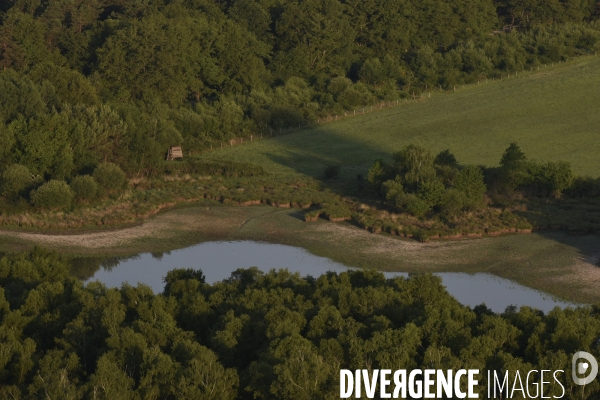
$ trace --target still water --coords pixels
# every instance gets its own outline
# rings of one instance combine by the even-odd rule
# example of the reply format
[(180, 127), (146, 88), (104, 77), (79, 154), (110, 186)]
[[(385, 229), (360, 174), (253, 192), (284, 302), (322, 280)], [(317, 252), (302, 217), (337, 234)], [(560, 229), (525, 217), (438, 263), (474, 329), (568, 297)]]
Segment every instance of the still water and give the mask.
[[(301, 248), (283, 245), (242, 241), (234, 242), (208, 242), (187, 248), (160, 255), (146, 253), (120, 262), (115, 266), (98, 270), (87, 282), (97, 280), (111, 287), (119, 287), (126, 282), (133, 285), (140, 283), (148, 285), (158, 294), (164, 287), (163, 278), (169, 270), (176, 268), (188, 268), (201, 269), (206, 277), (206, 283), (212, 283), (228, 278), (232, 272), (239, 268), (259, 267), (263, 271), (285, 268), (292, 272), (297, 272), (302, 276), (311, 275), (316, 277), (327, 271), (343, 272), (349, 270), (346, 266), (323, 257), (316, 256)], [(503, 312), (507, 306), (514, 305), (518, 307), (525, 305), (547, 312), (557, 306), (562, 307), (574, 305), (553, 298), (549, 295), (501, 278), (485, 273), (470, 274), (462, 273), (437, 273), (450, 294), (463, 304), (473, 307), (483, 303), (496, 312)], [(401, 272), (395, 273), (385, 272), (386, 277), (409, 275)]]

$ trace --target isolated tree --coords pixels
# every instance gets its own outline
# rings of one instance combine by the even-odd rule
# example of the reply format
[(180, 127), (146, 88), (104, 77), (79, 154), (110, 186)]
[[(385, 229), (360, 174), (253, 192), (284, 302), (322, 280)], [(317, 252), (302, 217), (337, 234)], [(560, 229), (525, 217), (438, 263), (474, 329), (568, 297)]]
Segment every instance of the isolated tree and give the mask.
[(527, 159), (525, 154), (515, 142), (513, 141), (505, 151), (500, 161), (502, 178), (503, 181), (506, 186), (511, 189), (516, 189), (526, 181), (528, 177), (527, 168)]

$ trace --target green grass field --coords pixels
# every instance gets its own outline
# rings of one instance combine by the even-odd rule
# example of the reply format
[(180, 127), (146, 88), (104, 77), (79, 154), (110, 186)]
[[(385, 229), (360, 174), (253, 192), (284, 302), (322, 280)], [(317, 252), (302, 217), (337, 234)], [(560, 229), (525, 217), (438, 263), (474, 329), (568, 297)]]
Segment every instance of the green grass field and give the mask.
[(467, 164), (497, 165), (504, 150), (512, 141), (516, 141), (530, 158), (541, 161), (562, 160), (570, 162), (576, 174), (595, 176), (600, 175), (600, 57), (590, 57), (564, 64), (498, 81), (462, 87), (455, 93), (432, 92), (431, 97), (424, 100), (354, 117), (277, 137), (207, 153), (205, 157), (257, 163), (278, 174), (300, 173), (320, 178), (327, 163), (342, 164), (341, 180), (355, 179), (357, 173), (364, 174), (376, 158), (389, 158), (392, 153), (411, 143), (417, 143), (425, 146), (435, 153), (448, 148), (456, 155), (460, 163)]

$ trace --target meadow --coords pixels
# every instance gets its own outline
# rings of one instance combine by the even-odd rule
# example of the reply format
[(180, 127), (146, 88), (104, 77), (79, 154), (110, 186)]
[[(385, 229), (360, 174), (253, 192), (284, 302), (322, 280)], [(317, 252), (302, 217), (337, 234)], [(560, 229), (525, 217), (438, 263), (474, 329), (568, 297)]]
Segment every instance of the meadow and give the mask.
[(340, 182), (347, 184), (355, 181), (357, 173), (364, 175), (376, 158), (390, 159), (392, 153), (409, 144), (420, 144), (435, 153), (447, 149), (454, 153), (460, 163), (497, 166), (503, 152), (511, 142), (517, 142), (529, 158), (541, 161), (568, 161), (576, 174), (597, 177), (600, 173), (600, 144), (598, 128), (600, 124), (600, 58), (592, 56), (561, 64), (541, 66), (539, 71), (527, 72), (500, 81), (484, 80), (477, 84), (458, 87), (456, 92), (431, 91), (431, 98), (425, 92), (423, 100), (397, 106), (297, 131), (270, 139), (260, 140), (207, 153), (203, 157), (259, 164), (269, 172), (280, 175), (301, 174), (321, 179), (325, 167), (330, 164), (341, 165)]

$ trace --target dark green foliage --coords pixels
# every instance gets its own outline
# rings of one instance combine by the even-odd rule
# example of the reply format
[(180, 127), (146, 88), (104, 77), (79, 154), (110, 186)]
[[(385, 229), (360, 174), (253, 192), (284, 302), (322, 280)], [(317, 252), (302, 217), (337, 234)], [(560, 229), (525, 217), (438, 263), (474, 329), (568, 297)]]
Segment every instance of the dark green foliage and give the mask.
[[(37, 397), (117, 399), (138, 398), (234, 399), (238, 398), (319, 399), (339, 398), (339, 369), (415, 369), (426, 365), (436, 369), (477, 368), (482, 371), (479, 397), (486, 397), (486, 370), (509, 370), (511, 383), (517, 370), (545, 369), (570, 371), (572, 354), (580, 349), (599, 357), (596, 341), (600, 333), (600, 320), (594, 308), (556, 309), (546, 314), (528, 307), (510, 308), (498, 315), (481, 305), (472, 309), (458, 303), (442, 286), (440, 278), (428, 274), (387, 279), (379, 271), (361, 270), (304, 278), (284, 270), (263, 273), (256, 268), (236, 270), (226, 281), (206, 285), (201, 271), (175, 270), (167, 274), (165, 292), (156, 295), (145, 285), (109, 289), (96, 281), (85, 285), (69, 274), (68, 262), (55, 254), (36, 249), (32, 253), (0, 258), (0, 329), (3, 353), (0, 362), (0, 397), (5, 398), (33, 398)], [(563, 373), (558, 375), (570, 399), (595, 398), (600, 390), (598, 381), (585, 386), (585, 392)], [(545, 384), (545, 395), (558, 397), (562, 391), (559, 385)], [(425, 232), (414, 234), (421, 241), (429, 240)]]
[(568, 195), (577, 198), (592, 198), (600, 196), (600, 179), (597, 178), (595, 179), (588, 177), (574, 177), (572, 186), (567, 190)]
[(411, 144), (402, 149), (401, 151), (393, 154), (394, 165), (392, 166), (393, 174), (400, 177), (404, 185), (414, 190), (422, 183), (435, 178), (435, 171), (433, 163), (433, 159), (429, 150), (419, 145), (415, 145)]
[(538, 196), (559, 198), (564, 192), (576, 197), (592, 197), (600, 191), (597, 181), (587, 178), (577, 178), (573, 175), (570, 165), (564, 162), (549, 162), (541, 164), (528, 160), (525, 154), (516, 143), (511, 143), (504, 153), (500, 162), (500, 167), (488, 168), (473, 165), (461, 167), (449, 150), (443, 151), (432, 161), (428, 150), (419, 146), (410, 145), (394, 155), (394, 164), (388, 165), (382, 160), (376, 160), (369, 172), (368, 177), (370, 193), (376, 196), (383, 194), (387, 203), (399, 210), (408, 212), (419, 218), (438, 215), (447, 220), (459, 217), (463, 211), (485, 210), (486, 193), (499, 200), (499, 196), (513, 197), (517, 189), (533, 199)]
[(26, 189), (28, 189), (32, 183), (32, 176), (27, 167), (17, 164), (13, 164), (4, 171), (2, 175), (1, 187), (3, 196), (9, 199), (14, 199), (25, 193)]
[(92, 176), (86, 175), (81, 176), (77, 176), (71, 181), (70, 186), (75, 195), (75, 199), (82, 201), (89, 201), (95, 199), (98, 193), (98, 185)]
[[(114, 162), (129, 175), (150, 176), (158, 170), (169, 146), (184, 144), (186, 152), (197, 153), (235, 138), (245, 138), (299, 125), (383, 101), (394, 100), (438, 87), (450, 89), (455, 85), (510, 73), (600, 50), (600, 27), (593, 1), (472, 1), (411, 0), (396, 2), (378, 0), (260, 1), (240, 0), (223, 2), (193, 1), (124, 2), (115, 0), (62, 2), (2, 1), (0, 20), (0, 166), (18, 162), (46, 178), (69, 179), (81, 172), (87, 173), (100, 162)], [(448, 166), (451, 159), (435, 165)]]
[(325, 168), (324, 175), (325, 179), (331, 180), (335, 179), (339, 176), (340, 172), (341, 169), (339, 165), (329, 165)]
[(0, 71), (0, 120), (3, 124), (12, 122), (19, 116), (27, 118), (42, 114), (45, 110), (45, 105), (43, 101), (38, 88), (31, 80), (26, 77), (19, 76), (15, 71), (9, 69)]
[(435, 179), (433, 180), (425, 181), (419, 185), (418, 193), (419, 197), (427, 203), (430, 207), (434, 207), (440, 204), (446, 189), (442, 181)]
[(547, 162), (547, 163), (540, 165), (532, 172), (533, 178), (533, 184), (537, 189), (539, 194), (543, 196), (552, 196), (556, 198), (559, 198), (565, 190), (570, 188), (573, 184), (574, 178), (570, 164), (565, 162)]
[(507, 188), (513, 190), (518, 188), (526, 182), (528, 178), (528, 170), (527, 157), (517, 144), (513, 142), (505, 151), (500, 162), (502, 182)]
[(103, 190), (109, 193), (117, 193), (124, 189), (127, 184), (126, 176), (119, 166), (113, 163), (102, 163), (94, 170), (93, 177), (100, 187)]
[(444, 194), (440, 202), (440, 209), (441, 215), (448, 219), (454, 218), (460, 215), (468, 201), (467, 197), (463, 192), (453, 188), (449, 188)]
[(516, 142), (512, 142), (503, 154), (501, 159), (500, 164), (503, 169), (517, 169), (521, 168), (526, 164), (527, 158), (524, 152), (520, 148)]
[(171, 162), (163, 162), (163, 172), (171, 175), (192, 174), (207, 175), (205, 176), (216, 175), (230, 177), (245, 177), (262, 176), (266, 174), (262, 167), (258, 165), (247, 163), (242, 163), (231, 161), (208, 160), (204, 159), (199, 160), (193, 159), (187, 159), (183, 161)]
[(64, 209), (69, 207), (72, 203), (74, 196), (73, 191), (65, 181), (51, 180), (42, 185), (36, 190), (31, 193), (31, 202), (35, 207), (49, 209)]
[(434, 164), (437, 166), (444, 167), (451, 167), (455, 168), (459, 166), (457, 160), (453, 154), (451, 153), (449, 149), (447, 149), (437, 154), (434, 160)]
[(481, 204), (483, 200), (483, 197), (486, 191), (486, 186), (484, 182), (484, 176), (481, 168), (474, 166), (467, 166), (459, 172), (455, 180), (454, 187), (465, 195), (469, 207), (474, 207)]
[(369, 170), (367, 176), (367, 180), (371, 188), (374, 192), (378, 192), (388, 177), (389, 173), (387, 164), (382, 160), (380, 159), (375, 161), (371, 168)]
[(194, 280), (201, 284), (205, 283), (205, 276), (201, 270), (196, 270), (189, 268), (191, 269), (176, 269), (169, 271), (164, 279), (165, 286), (164, 293), (168, 295), (171, 291), (175, 291), (174, 288), (178, 281), (183, 281)]
[(410, 213), (419, 218), (423, 217), (431, 210), (431, 205), (425, 200), (419, 197), (414, 194), (410, 193), (405, 196), (403, 200), (404, 208)]

